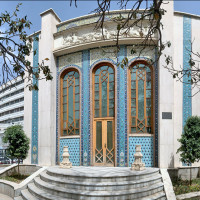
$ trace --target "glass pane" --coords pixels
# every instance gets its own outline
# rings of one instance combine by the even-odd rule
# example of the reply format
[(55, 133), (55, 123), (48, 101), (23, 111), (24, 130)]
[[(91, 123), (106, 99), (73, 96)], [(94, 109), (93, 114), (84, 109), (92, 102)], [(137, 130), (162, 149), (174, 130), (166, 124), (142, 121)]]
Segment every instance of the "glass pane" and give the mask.
[(149, 118), (151, 117), (147, 118), (147, 126), (151, 126), (151, 118)]
[(95, 110), (95, 117), (100, 117), (99, 114), (99, 109)]
[(95, 84), (95, 91), (99, 91), (99, 84)]
[(145, 119), (144, 118), (144, 82), (141, 78), (138, 82), (138, 118), (141, 120)]
[(136, 98), (136, 90), (131, 90), (131, 98)]
[(79, 94), (76, 94), (75, 97), (75, 101), (78, 102), (79, 102)]
[(131, 76), (131, 80), (136, 80), (136, 73), (132, 73)]
[(131, 107), (136, 107), (136, 99), (131, 99)]
[(67, 103), (67, 97), (65, 96), (63, 96), (63, 103)]
[(67, 81), (63, 81), (63, 88), (66, 88), (67, 86)]
[(136, 89), (136, 82), (135, 81), (131, 81), (131, 89)]
[(151, 98), (151, 90), (146, 90), (146, 96), (147, 98)]
[(146, 105), (147, 107), (151, 107), (151, 99), (146, 99)]
[(114, 108), (110, 109), (109, 110), (109, 117), (114, 117)]
[(113, 132), (112, 125), (112, 121), (107, 121), (107, 147), (110, 151), (113, 147)]
[(102, 148), (102, 122), (101, 121), (97, 121), (96, 124), (96, 149), (101, 150)]
[(151, 108), (146, 108), (146, 110), (147, 114), (145, 115), (150, 116), (151, 116)]
[(109, 82), (109, 90), (114, 90), (114, 82)]
[(67, 110), (67, 104), (63, 104), (63, 111), (66, 112)]
[(76, 120), (76, 128), (79, 128), (79, 120)]
[(133, 107), (131, 109), (131, 116), (136, 116), (136, 109), (137, 108)]
[(67, 95), (67, 88), (66, 88), (64, 89), (63, 90), (63, 96)]
[(114, 90), (109, 92), (109, 97), (110, 99), (114, 99)]
[(79, 129), (76, 129), (75, 132), (76, 135), (79, 135)]
[(65, 111), (63, 114), (63, 120), (67, 120), (67, 113)]
[(64, 122), (63, 128), (66, 129), (67, 127), (66, 126), (66, 122)]
[(73, 87), (70, 87), (68, 90), (68, 96), (69, 94), (68, 99), (68, 103), (69, 101), (68, 106), (68, 122), (71, 123), (73, 122), (73, 105), (74, 107), (73, 102)]
[(99, 100), (99, 91), (96, 92), (95, 90), (95, 100)]
[(79, 119), (79, 110), (77, 111), (75, 111), (75, 119)]
[(75, 92), (76, 94), (80, 92), (79, 89), (79, 87), (75, 87)]
[(131, 128), (131, 133), (136, 133), (136, 128), (134, 127)]
[(95, 101), (95, 109), (99, 109), (99, 101)]
[(102, 117), (107, 117), (107, 83), (105, 80), (102, 84)]
[(132, 126), (135, 126), (136, 124), (136, 120), (133, 116), (132, 121)]
[(63, 130), (63, 134), (64, 136), (67, 135), (67, 131), (65, 130)]
[(147, 89), (151, 89), (151, 82), (146, 82), (146, 87)]

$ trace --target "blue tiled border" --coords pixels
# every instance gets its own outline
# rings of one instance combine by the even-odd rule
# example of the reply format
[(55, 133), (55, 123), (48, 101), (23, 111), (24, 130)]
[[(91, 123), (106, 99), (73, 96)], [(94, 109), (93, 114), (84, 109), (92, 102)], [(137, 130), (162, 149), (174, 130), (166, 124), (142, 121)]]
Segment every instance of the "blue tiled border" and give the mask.
[(81, 127), (81, 132), (82, 136), (81, 143), (81, 163), (85, 166), (91, 165), (90, 164), (90, 86), (89, 82), (90, 78), (89, 74), (90, 56), (90, 52), (89, 50), (85, 50), (83, 51), (82, 52), (82, 95), (82, 111), (81, 118), (82, 116)]
[[(191, 69), (190, 68), (189, 62), (191, 54), (191, 52), (190, 54), (191, 48), (191, 18), (187, 16), (184, 16), (183, 19), (183, 70)], [(183, 128), (188, 117), (192, 115), (192, 98), (191, 100), (192, 93), (190, 81), (191, 80), (191, 76), (183, 76)], [(188, 83), (190, 84), (187, 84)]]
[[(32, 92), (32, 131), (31, 148), (31, 163), (34, 164), (38, 164), (38, 91), (34, 90)], [(39, 45), (39, 41), (34, 39), (40, 35), (36, 35), (34, 36), (33, 47), (33, 51), (37, 50), (36, 51), (36, 54), (33, 53), (33, 71), (37, 71), (38, 69)], [(33, 75), (33, 84), (34, 84), (38, 85), (38, 81)]]

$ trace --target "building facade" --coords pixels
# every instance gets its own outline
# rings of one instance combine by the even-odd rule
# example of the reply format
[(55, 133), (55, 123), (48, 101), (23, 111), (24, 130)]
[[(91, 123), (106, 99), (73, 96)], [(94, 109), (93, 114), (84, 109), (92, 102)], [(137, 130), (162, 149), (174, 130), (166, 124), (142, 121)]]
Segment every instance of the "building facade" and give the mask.
[[(134, 159), (135, 145), (139, 143), (142, 147), (143, 161), (147, 167), (155, 166), (162, 167), (177, 167), (182, 165), (176, 152), (179, 145), (177, 139), (181, 136), (184, 124), (188, 116), (195, 115), (200, 115), (200, 103), (198, 102), (199, 94), (191, 99), (191, 94), (196, 91), (191, 89), (191, 85), (183, 84), (174, 80), (172, 76), (163, 66), (165, 62), (165, 56), (160, 58), (158, 65), (151, 66), (148, 60), (155, 60), (157, 55), (154, 47), (148, 47), (138, 58), (138, 53), (141, 47), (139, 46), (136, 54), (131, 54), (132, 47), (141, 42), (140, 30), (136, 28), (129, 31), (126, 35), (122, 34), (119, 39), (120, 49), (117, 54), (115, 45), (116, 31), (116, 24), (110, 19), (121, 15), (127, 16), (127, 11), (113, 11), (108, 14), (105, 22), (104, 37), (100, 31), (94, 29), (98, 17), (93, 14), (62, 22), (51, 8), (41, 14), (41, 30), (31, 36), (39, 36), (39, 41), (34, 41), (33, 48), (37, 49), (37, 53), (29, 57), (34, 67), (45, 58), (49, 58), (48, 64), (54, 77), (52, 81), (38, 81), (39, 91), (29, 91), (25, 88), (25, 108), (24, 129), (31, 141), (31, 146), (27, 163), (46, 165), (55, 165), (62, 161), (63, 146), (69, 146), (70, 158), (73, 165), (96, 166), (130, 166)], [(164, 53), (171, 56), (174, 61), (174, 66), (178, 69), (182, 66), (188, 69), (190, 56), (185, 47), (190, 48), (190, 40), (195, 37), (197, 43), (200, 39), (197, 28), (200, 24), (200, 17), (174, 11), (172, 0), (169, 4), (164, 5), (167, 12), (163, 17), (162, 22), (165, 28), (162, 33), (163, 40), (172, 42), (171, 48), (166, 49)], [(117, 66), (126, 56), (128, 60), (128, 66), (123, 68)], [(148, 28), (143, 30), (144, 36), (147, 32)], [(194, 50), (200, 50), (197, 44)], [(144, 21), (147, 28), (149, 22)], [(156, 33), (153, 39), (157, 39)]]
[(6, 148), (6, 144), (3, 144), (2, 139), (3, 134), (5, 129), (9, 126), (17, 124), (19, 124), (23, 126), (24, 114), (24, 80), (23, 80), (19, 77), (15, 79), (14, 79), (10, 82), (9, 82), (5, 85), (1, 86), (0, 91), (0, 148), (2, 149)]

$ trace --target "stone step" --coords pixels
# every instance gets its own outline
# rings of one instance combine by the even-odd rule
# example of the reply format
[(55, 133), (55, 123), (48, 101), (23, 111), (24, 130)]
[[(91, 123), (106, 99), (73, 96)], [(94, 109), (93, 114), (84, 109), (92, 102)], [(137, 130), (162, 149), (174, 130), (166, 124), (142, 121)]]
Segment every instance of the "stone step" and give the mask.
[(149, 196), (155, 194), (155, 193), (163, 191), (163, 183), (159, 183), (146, 187), (139, 188), (135, 189), (125, 190), (103, 191), (89, 191), (73, 189), (61, 188), (63, 187), (56, 186), (49, 183), (45, 182), (38, 177), (37, 176), (34, 180), (35, 185), (39, 188), (45, 191), (46, 193), (66, 198), (79, 199), (89, 200), (98, 199), (110, 200), (111, 199), (120, 199), (118, 200), (127, 199), (136, 199)]
[[(56, 167), (52, 167), (47, 169), (47, 173), (48, 175), (56, 177), (61, 178), (64, 180), (72, 180), (81, 182), (85, 181), (90, 182), (114, 182), (133, 181), (153, 177), (159, 174), (159, 169), (157, 168), (146, 168), (146, 170), (142, 171), (138, 171), (126, 170), (131, 168), (123, 167), (112, 167), (105, 169), (106, 168), (102, 169), (97, 167), (87, 167), (86, 169), (81, 167), (74, 167), (70, 169), (64, 169)], [(88, 171), (92, 171), (89, 174)], [(98, 171), (94, 171), (94, 169), (96, 170)], [(98, 170), (100, 170), (99, 174)]]
[(45, 190), (40, 189), (37, 187), (36, 186), (34, 183), (30, 183), (29, 185), (28, 183), (28, 191), (31, 196), (34, 196), (35, 199), (26, 199), (29, 200), (74, 200), (70, 198), (65, 198), (53, 195), (50, 193), (43, 191)]
[(28, 189), (23, 190), (21, 191), (21, 195), (24, 200), (40, 200), (34, 196), (30, 193)]
[(24, 199), (20, 196), (16, 197), (14, 197), (14, 200), (22, 200)]
[(160, 191), (162, 192), (159, 192), (155, 194), (151, 195), (147, 197), (141, 198), (138, 200), (167, 200), (166, 196), (165, 195), (164, 191)]
[(161, 179), (161, 175), (159, 174), (158, 174), (153, 177), (143, 179), (139, 180), (131, 181), (127, 181), (117, 182), (119, 181), (113, 182), (93, 182), (83, 181), (83, 182), (65, 179), (57, 177), (51, 176), (46, 172), (42, 172), (40, 175), (41, 180), (52, 184), (60, 187), (64, 187), (70, 189), (74, 189), (92, 191), (98, 191), (103, 190), (103, 191), (122, 190), (126, 190), (133, 189), (137, 188), (144, 187), (158, 183), (162, 181)]

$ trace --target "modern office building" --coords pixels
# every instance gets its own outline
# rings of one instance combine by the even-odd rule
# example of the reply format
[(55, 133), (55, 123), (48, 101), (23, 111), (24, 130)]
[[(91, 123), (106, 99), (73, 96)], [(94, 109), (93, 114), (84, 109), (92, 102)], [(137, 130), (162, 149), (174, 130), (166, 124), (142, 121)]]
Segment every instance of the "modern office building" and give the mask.
[(11, 125), (19, 124), (23, 126), (24, 116), (24, 80), (23, 80), (19, 77), (15, 79), (13, 79), (10, 83), (9, 81), (6, 85), (2, 85), (0, 88), (0, 148), (6, 148), (6, 145), (2, 143), (2, 136), (4, 132), (5, 128), (6, 128)]
[[(28, 58), (35, 68), (44, 58), (50, 58), (46, 63), (50, 67), (53, 77), (53, 81), (39, 80), (39, 91), (30, 91), (25, 87), (24, 116), (24, 128), (26, 133), (31, 140), (31, 147), (26, 163), (45, 165), (54, 165), (62, 161), (63, 146), (69, 146), (70, 158), (73, 165), (96, 166), (130, 166), (134, 159), (135, 145), (139, 143), (142, 147), (143, 161), (147, 167), (157, 166), (163, 168), (183, 166), (176, 151), (179, 146), (177, 139), (181, 137), (182, 131), (187, 118), (192, 115), (200, 115), (200, 93), (191, 98), (196, 91), (188, 84), (176, 81), (172, 76), (163, 66), (166, 58), (162, 55), (157, 65), (151, 65), (149, 61), (157, 57), (155, 49), (148, 49), (140, 55), (131, 53), (132, 45), (140, 44), (141, 40), (147, 33), (149, 21), (144, 20), (145, 28), (141, 36), (139, 27), (132, 29), (126, 34), (121, 34), (119, 39), (120, 49), (117, 55), (115, 43), (117, 31), (116, 23), (112, 19), (121, 15), (126, 17), (128, 12), (123, 10), (117, 11), (111, 11), (106, 16), (104, 38), (100, 31), (94, 29), (99, 16), (93, 14), (68, 20), (62, 22), (53, 10), (49, 9), (41, 14), (41, 30), (31, 36), (39, 36), (39, 41), (34, 40), (33, 47), (38, 52)], [(193, 47), (193, 52), (200, 52), (200, 36), (199, 32), (200, 22), (200, 17), (189, 14), (174, 11), (173, 1), (169, 1), (164, 7), (167, 11), (161, 20), (164, 26), (162, 32), (163, 42), (171, 41), (171, 46), (163, 52), (172, 57), (176, 69), (188, 69), (189, 65), (190, 55), (187, 50), (191, 46), (191, 42), (195, 37), (195, 43)], [(128, 65), (123, 69), (117, 65), (124, 57), (128, 57)], [(156, 33), (153, 40), (158, 41)]]

